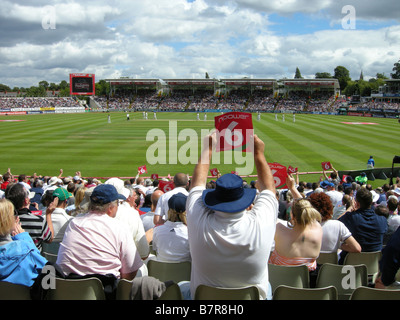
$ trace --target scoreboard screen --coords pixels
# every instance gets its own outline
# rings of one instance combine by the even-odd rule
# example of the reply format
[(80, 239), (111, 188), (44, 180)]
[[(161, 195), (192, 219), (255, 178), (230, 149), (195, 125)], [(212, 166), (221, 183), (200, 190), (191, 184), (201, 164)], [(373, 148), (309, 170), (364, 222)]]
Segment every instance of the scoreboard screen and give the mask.
[(70, 74), (70, 95), (95, 95), (95, 75), (93, 74)]

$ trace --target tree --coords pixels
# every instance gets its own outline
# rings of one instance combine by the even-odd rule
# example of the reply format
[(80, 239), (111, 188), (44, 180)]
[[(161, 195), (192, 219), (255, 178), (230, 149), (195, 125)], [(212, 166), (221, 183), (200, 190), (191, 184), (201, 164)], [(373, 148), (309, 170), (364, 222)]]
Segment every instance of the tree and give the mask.
[(300, 71), (298, 67), (297, 66), (294, 78), (297, 79), (302, 79), (303, 78)]
[(342, 66), (337, 66), (334, 71), (334, 78), (338, 79), (340, 86), (340, 90), (344, 90), (346, 87), (348, 82), (351, 81), (349, 70)]
[(400, 59), (399, 61), (395, 63), (393, 69), (391, 70), (395, 72), (391, 74), (392, 79), (400, 79)]
[(106, 96), (109, 94), (110, 90), (110, 84), (104, 80), (100, 80), (99, 82), (95, 84), (96, 94), (96, 95), (101, 96)]
[(10, 91), (10, 87), (6, 85), (2, 84), (0, 84), (0, 92), (5, 91)]
[(315, 78), (317, 79), (332, 78), (332, 75), (328, 72), (318, 72), (315, 74)]
[(208, 72), (205, 73), (205, 78), (208, 79), (210, 78)]
[(377, 79), (388, 79), (384, 73), (377, 73), (376, 76)]
[(63, 80), (60, 82), (59, 88), (60, 86), (60, 90), (61, 89), (69, 88), (69, 85), (67, 81)]
[(39, 87), (44, 87), (47, 91), (48, 86), (49, 88), (49, 83), (47, 81), (43, 80), (39, 82)]

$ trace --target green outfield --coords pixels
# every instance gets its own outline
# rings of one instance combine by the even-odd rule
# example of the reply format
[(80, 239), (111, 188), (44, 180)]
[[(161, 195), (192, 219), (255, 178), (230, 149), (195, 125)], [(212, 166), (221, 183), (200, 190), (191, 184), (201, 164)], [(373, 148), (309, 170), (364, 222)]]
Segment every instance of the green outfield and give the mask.
[[(157, 120), (153, 120), (153, 113), (149, 111), (149, 119), (144, 121), (142, 113), (131, 113), (128, 122), (125, 113), (110, 113), (112, 122), (108, 124), (108, 113), (26, 115), (22, 116), (0, 116), (1, 138), (0, 172), (4, 173), (10, 167), (13, 174), (25, 174), (58, 175), (60, 167), (64, 170), (64, 175), (74, 175), (76, 171), (80, 171), (84, 177), (127, 177), (136, 176), (138, 166), (147, 165), (148, 175), (155, 173), (164, 176), (180, 172), (193, 173), (194, 162), (188, 162), (189, 154), (195, 150), (186, 148), (190, 139), (200, 140), (201, 130), (213, 128), (216, 114), (208, 113), (206, 122), (200, 114), (200, 121), (196, 121), (196, 113), (183, 112), (183, 113), (157, 112)], [(280, 114), (277, 121), (274, 114), (262, 114), (260, 122), (254, 113), (253, 122), (255, 133), (265, 142), (267, 161), (298, 168), (300, 172), (312, 172), (321, 171), (321, 162), (330, 161), (337, 170), (358, 170), (366, 168), (366, 163), (370, 155), (374, 156), (377, 167), (391, 167), (393, 156), (400, 153), (398, 133), (400, 124), (394, 119), (366, 118), (358, 117), (297, 114), (294, 123), (292, 115), (287, 114), (284, 122)], [(158, 146), (164, 146), (166, 163), (150, 164), (164, 151), (160, 148), (153, 156), (149, 157), (149, 148), (154, 148), (156, 141)], [(222, 159), (220, 164), (214, 165), (223, 173), (230, 172), (240, 165), (233, 160), (231, 164), (224, 164)], [(306, 175), (301, 179), (313, 182), (320, 175)], [(382, 185), (385, 180), (376, 180), (373, 185)], [(177, 141), (180, 136), (184, 141)]]

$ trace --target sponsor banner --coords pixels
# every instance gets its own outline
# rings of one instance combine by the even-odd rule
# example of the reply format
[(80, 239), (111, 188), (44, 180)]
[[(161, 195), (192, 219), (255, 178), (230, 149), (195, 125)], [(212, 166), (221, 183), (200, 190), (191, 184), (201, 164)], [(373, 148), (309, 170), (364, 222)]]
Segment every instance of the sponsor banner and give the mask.
[(44, 112), (40, 111), (28, 111), (27, 114), (41, 114)]
[(0, 112), (0, 115), (24, 115), (27, 113), (24, 111), (12, 111), (8, 112)]

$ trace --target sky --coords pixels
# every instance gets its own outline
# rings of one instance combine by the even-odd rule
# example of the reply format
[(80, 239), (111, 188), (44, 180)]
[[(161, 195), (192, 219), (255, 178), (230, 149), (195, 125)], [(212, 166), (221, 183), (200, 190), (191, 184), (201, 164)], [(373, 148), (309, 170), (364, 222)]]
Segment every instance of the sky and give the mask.
[(12, 88), (36, 86), (43, 80), (57, 84), (64, 80), (68, 82), (70, 73), (95, 73), (96, 80), (125, 77), (137, 79), (167, 79), (204, 78), (206, 71), (211, 78), (223, 79), (247, 77), (257, 79), (265, 78), (272, 79), (293, 78), (297, 67), (304, 78), (313, 79), (316, 72), (328, 72), (332, 74), (337, 66), (343, 66), (349, 69), (352, 80), (358, 80), (361, 72), (367, 80), (382, 72), (389, 78), (395, 63), (400, 60), (400, 0), (165, 0), (92, 0), (88, 1), (62, 0), (0, 0), (0, 83)]

